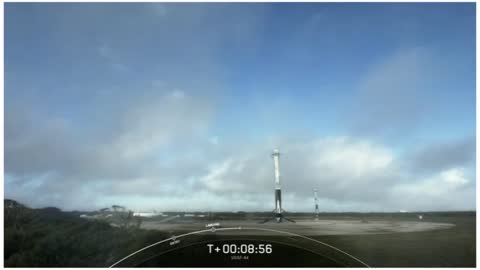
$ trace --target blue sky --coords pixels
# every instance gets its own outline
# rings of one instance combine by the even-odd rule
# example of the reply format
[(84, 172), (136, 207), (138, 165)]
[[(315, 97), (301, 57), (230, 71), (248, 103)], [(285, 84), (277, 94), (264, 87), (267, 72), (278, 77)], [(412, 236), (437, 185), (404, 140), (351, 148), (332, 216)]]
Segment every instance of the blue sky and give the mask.
[[(274, 146), (285, 152), (284, 171), (286, 199), (293, 210), (310, 210), (311, 189), (320, 186), (330, 186), (321, 192), (325, 211), (388, 211), (402, 209), (432, 210), (475, 209), (475, 3), (142, 3), (105, 4), (99, 3), (6, 3), (5, 11), (5, 195), (35, 206), (56, 205), (72, 209), (101, 207), (116, 202), (138, 209), (173, 209), (192, 191), (200, 209), (221, 210), (228, 204), (236, 210), (270, 210), (264, 201), (270, 199), (271, 161), (268, 154)], [(36, 192), (56, 192), (56, 196), (32, 198)], [(354, 190), (365, 190), (366, 196), (344, 197)], [(452, 197), (443, 204), (436, 204), (437, 199), (447, 194)], [(410, 195), (416, 203), (398, 200)], [(375, 191), (367, 191), (372, 183), (379, 187)], [(368, 197), (383, 194), (375, 201)]]

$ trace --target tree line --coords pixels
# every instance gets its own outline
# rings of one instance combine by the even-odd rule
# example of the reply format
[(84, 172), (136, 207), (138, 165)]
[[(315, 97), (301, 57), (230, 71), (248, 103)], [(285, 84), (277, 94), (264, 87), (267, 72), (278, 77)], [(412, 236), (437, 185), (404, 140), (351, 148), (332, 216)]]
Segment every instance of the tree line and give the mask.
[(6, 267), (107, 267), (127, 255), (143, 247), (166, 237), (163, 232), (142, 230), (135, 226), (112, 227), (107, 222), (100, 220), (87, 220), (79, 217), (79, 213), (63, 212), (57, 208), (51, 207), (40, 209), (32, 209), (12, 200), (6, 199), (4, 205), (4, 245), (5, 249), (4, 260)]

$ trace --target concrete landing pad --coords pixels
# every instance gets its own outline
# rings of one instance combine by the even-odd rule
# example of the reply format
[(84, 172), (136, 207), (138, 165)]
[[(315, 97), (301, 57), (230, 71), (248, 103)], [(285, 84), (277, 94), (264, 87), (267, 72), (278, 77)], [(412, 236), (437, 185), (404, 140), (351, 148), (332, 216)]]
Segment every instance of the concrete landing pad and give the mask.
[(375, 221), (351, 220), (300, 220), (295, 223), (285, 222), (280, 223), (272, 222), (261, 224), (256, 220), (243, 220), (211, 221), (205, 222), (198, 220), (184, 220), (178, 219), (167, 222), (157, 221), (144, 221), (142, 225), (143, 229), (151, 229), (171, 232), (180, 231), (197, 231), (206, 229), (205, 224), (219, 222), (220, 228), (241, 227), (243, 230), (222, 231), (218, 231), (217, 234), (228, 235), (277, 235), (278, 233), (269, 231), (255, 230), (256, 229), (265, 229), (283, 231), (307, 236), (326, 235), (351, 235), (374, 234), (416, 232), (434, 230), (440, 230), (452, 228), (455, 224), (420, 221), (387, 221), (383, 220)]

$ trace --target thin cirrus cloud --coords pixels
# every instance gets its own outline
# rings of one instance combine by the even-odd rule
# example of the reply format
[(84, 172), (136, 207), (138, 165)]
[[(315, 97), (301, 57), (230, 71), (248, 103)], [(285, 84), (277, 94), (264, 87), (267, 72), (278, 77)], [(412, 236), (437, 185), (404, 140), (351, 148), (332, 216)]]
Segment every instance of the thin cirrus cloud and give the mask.
[(98, 48), (98, 53), (100, 57), (105, 59), (105, 60), (113, 70), (118, 71), (124, 72), (129, 70), (127, 69), (129, 69), (127, 65), (123, 63), (120, 63), (120, 60), (118, 56), (115, 56), (114, 52), (112, 48), (106, 45), (103, 45)]

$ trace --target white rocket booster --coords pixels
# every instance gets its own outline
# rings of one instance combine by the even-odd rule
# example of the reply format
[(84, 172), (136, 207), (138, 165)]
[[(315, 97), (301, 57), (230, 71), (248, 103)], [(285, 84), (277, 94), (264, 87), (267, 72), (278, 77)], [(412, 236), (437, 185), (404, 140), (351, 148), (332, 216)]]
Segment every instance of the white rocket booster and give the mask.
[[(283, 222), (281, 221), (286, 220), (290, 222), (295, 223), (295, 221), (284, 216), (284, 212), (286, 212), (282, 209), (281, 196), (280, 171), (279, 164), (279, 159), (280, 153), (278, 149), (274, 149), (272, 155), (272, 156), (274, 163), (274, 167), (275, 189), (275, 209), (273, 210), (274, 214), (274, 218), (278, 222)], [(259, 223), (264, 223), (269, 221), (273, 219), (273, 218), (269, 218)]]
[(281, 189), (280, 180), (279, 163), (279, 158), (280, 154), (278, 150), (279, 149), (274, 149), (272, 155), (274, 162), (274, 167), (275, 185), (275, 189)]
[(283, 210), (281, 204), (281, 193), (280, 176), (279, 163), (279, 159), (280, 153), (278, 149), (274, 149), (272, 155), (272, 157), (274, 162), (274, 166), (275, 186), (275, 209), (274, 211), (276, 214), (277, 221), (280, 222), (282, 217), (282, 214)]

